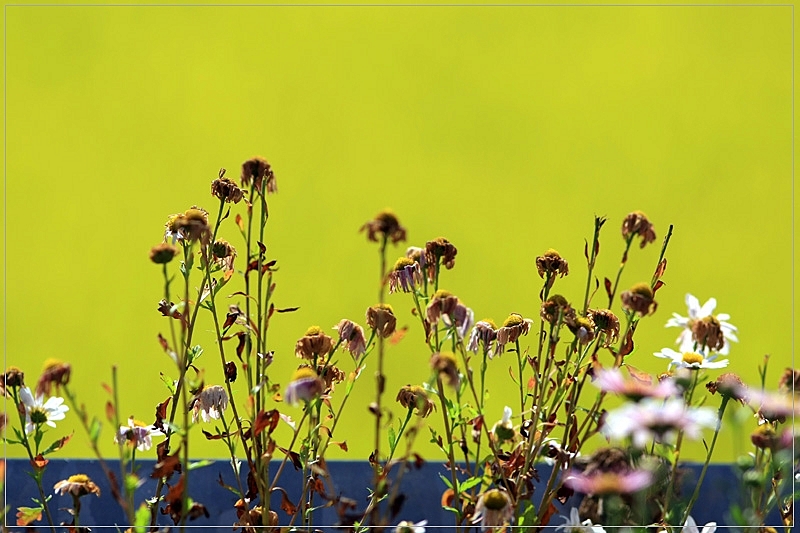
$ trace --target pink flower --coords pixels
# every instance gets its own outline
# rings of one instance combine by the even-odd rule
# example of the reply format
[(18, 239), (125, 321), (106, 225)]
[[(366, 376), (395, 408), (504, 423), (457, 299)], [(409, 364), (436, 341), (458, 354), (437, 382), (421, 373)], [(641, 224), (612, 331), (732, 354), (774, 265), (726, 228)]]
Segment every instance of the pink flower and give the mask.
[(564, 478), (564, 485), (578, 492), (586, 494), (623, 494), (636, 492), (649, 486), (653, 482), (651, 472), (641, 470), (634, 470), (620, 473), (605, 472), (589, 475), (573, 471)]
[(658, 398), (667, 398), (681, 394), (680, 390), (672, 379), (665, 379), (654, 384), (637, 379), (626, 380), (619, 369), (603, 369), (596, 373), (593, 384), (606, 392), (611, 392), (623, 395), (630, 399), (637, 401), (647, 397)]

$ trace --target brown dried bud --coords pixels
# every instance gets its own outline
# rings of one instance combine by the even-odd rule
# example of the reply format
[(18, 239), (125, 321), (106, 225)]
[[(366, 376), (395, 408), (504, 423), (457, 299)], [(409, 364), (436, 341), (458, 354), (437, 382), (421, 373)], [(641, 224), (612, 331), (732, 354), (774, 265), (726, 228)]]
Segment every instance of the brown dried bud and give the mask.
[(226, 202), (238, 203), (243, 199), (244, 193), (234, 182), (227, 178), (221, 177), (213, 181), (211, 187), (212, 195)]
[(325, 357), (333, 348), (332, 338), (324, 333), (318, 326), (312, 326), (306, 331), (305, 335), (298, 340), (296, 344), (295, 351), (296, 356), (311, 360), (315, 358)]
[(376, 332), (376, 334), (384, 338), (390, 337), (394, 332), (396, 328), (396, 319), (392, 307), (388, 304), (378, 304), (368, 308), (366, 314), (366, 321), (368, 326)]
[(641, 317), (652, 314), (657, 310), (657, 303), (654, 299), (654, 294), (650, 286), (645, 283), (641, 283), (634, 285), (630, 290), (625, 291), (621, 294), (622, 306), (626, 311), (639, 313)]
[(151, 262), (158, 264), (165, 264), (171, 262), (173, 258), (177, 255), (178, 251), (176, 247), (168, 243), (161, 243), (152, 248), (149, 255)]
[(391, 240), (393, 244), (406, 240), (406, 232), (405, 228), (401, 226), (398, 219), (391, 210), (386, 209), (376, 215), (375, 219), (369, 221), (362, 226), (359, 231), (367, 230), (367, 236), (370, 241), (379, 242), (378, 233), (387, 240)]
[(640, 211), (634, 211), (626, 216), (622, 225), (622, 237), (627, 240), (633, 235), (637, 235), (641, 237), (640, 248), (644, 248), (646, 244), (655, 241), (656, 237), (653, 226), (649, 221), (645, 214)]

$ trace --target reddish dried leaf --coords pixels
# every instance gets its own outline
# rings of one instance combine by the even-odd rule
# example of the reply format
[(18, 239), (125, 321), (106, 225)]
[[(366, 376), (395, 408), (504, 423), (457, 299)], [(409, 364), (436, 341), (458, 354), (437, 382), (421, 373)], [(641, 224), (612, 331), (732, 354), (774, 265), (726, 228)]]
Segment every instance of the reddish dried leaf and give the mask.
[(19, 507), (16, 516), (17, 520), (16, 521), (16, 526), (27, 526), (36, 521), (40, 521), (42, 517), (43, 508), (37, 508)]
[(265, 254), (267, 250), (266, 246), (263, 243), (259, 241), (257, 241), (257, 244), (259, 248), (261, 254)]
[(406, 335), (408, 331), (408, 325), (403, 327), (395, 330), (395, 331), (390, 338), (389, 341), (390, 344), (395, 345), (399, 343)]
[(74, 436), (74, 432), (69, 435), (65, 436), (51, 444), (44, 453), (52, 453), (60, 449)]
[(247, 483), (247, 492), (245, 498), (251, 500), (258, 496), (258, 490), (257, 483), (252, 470), (248, 471), (246, 483)]
[(271, 434), (277, 426), (280, 420), (280, 413), (275, 409), (265, 412), (261, 409), (256, 418), (253, 431), (256, 436), (268, 428), (268, 434)]
[(443, 493), (441, 497), (441, 503), (440, 501), (442, 507), (453, 507), (453, 503), (455, 498), (454, 492), (452, 488), (447, 488)]
[(623, 357), (628, 355), (632, 352), (634, 348), (634, 344), (632, 339), (633, 333), (631, 329), (627, 335), (624, 343), (619, 352), (618, 356)]
[(238, 342), (236, 349), (236, 353), (241, 362), (243, 362), (242, 354), (246, 346), (247, 340), (247, 333), (243, 331), (238, 333), (237, 332)]
[[(165, 456), (164, 460), (158, 462), (155, 466), (153, 471), (150, 476), (151, 478), (156, 479), (170, 476), (175, 472), (181, 472), (182, 469), (178, 451), (174, 454)], [(182, 484), (182, 481), (178, 482)]]
[(107, 384), (105, 383), (101, 383), (101, 385), (103, 388), (108, 394), (113, 396), (113, 391), (111, 387)]
[(227, 433), (217, 434), (213, 434), (205, 430), (201, 430), (207, 440), (218, 440), (231, 436)]
[(658, 280), (654, 286), (653, 290), (654, 296), (658, 290), (663, 286), (666, 284), (663, 281), (659, 280)]
[(277, 447), (284, 453), (288, 455), (292, 463), (296, 470), (302, 470), (303, 466), (298, 453), (279, 446)]
[(233, 361), (228, 361), (230, 362), (225, 363), (225, 378), (227, 382), (235, 382), (237, 375), (237, 367)]
[(604, 284), (607, 295), (610, 298), (612, 298), (612, 284), (610, 279), (606, 277), (605, 279), (604, 277)]
[(332, 434), (331, 429), (323, 425), (321, 425), (320, 428), (321, 432), (324, 432), (330, 440), (331, 436), (332, 438)]
[(548, 525), (551, 518), (557, 511), (557, 509), (553, 503), (551, 502), (547, 510), (543, 516), (540, 525), (544, 526)]
[(160, 345), (165, 352), (169, 352), (169, 347), (168, 342), (159, 332), (158, 336), (158, 340)]
[(237, 214), (235, 218), (235, 222), (240, 231), (244, 232), (245, 230), (243, 220), (240, 214)]
[(347, 452), (349, 451), (348, 446), (346, 441), (341, 441), (343, 442), (333, 442), (331, 443), (337, 446), (344, 451)]
[(528, 381), (527, 384), (527, 391), (529, 392), (533, 390), (536, 384), (536, 381), (534, 377), (532, 376), (531, 376)]
[(156, 406), (156, 414), (155, 412), (156, 419), (153, 425), (163, 432), (167, 431), (166, 430), (164, 423), (167, 417), (167, 407), (172, 397), (168, 397), (165, 401), (161, 403)]
[(665, 272), (667, 264), (667, 259), (663, 258), (657, 267), (654, 276), (656, 279), (660, 279), (662, 277)]
[(115, 419), (115, 410), (111, 401), (107, 401), (105, 407), (105, 412), (108, 420), (113, 423)]
[(45, 459), (42, 454), (39, 454), (35, 457), (30, 462), (32, 466), (35, 470), (40, 470), (44, 468), (48, 464), (49, 460)]
[(222, 329), (225, 330), (230, 327), (234, 324), (240, 313), (236, 312), (229, 312), (231, 313), (227, 313), (225, 322), (224, 323)]

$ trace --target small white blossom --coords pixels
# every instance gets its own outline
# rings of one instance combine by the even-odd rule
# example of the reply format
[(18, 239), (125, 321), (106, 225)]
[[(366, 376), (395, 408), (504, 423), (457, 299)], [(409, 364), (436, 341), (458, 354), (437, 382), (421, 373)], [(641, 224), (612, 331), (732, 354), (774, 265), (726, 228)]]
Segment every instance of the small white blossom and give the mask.
[(707, 407), (687, 408), (682, 399), (672, 398), (664, 401), (647, 397), (638, 403), (625, 405), (608, 413), (600, 431), (609, 439), (623, 439), (631, 437), (634, 447), (643, 448), (652, 438), (659, 442), (671, 442), (681, 430), (687, 438), (696, 439), (701, 437), (703, 427), (714, 428), (718, 420), (715, 410)]
[(570, 512), (570, 516), (568, 517), (561, 515), (560, 516), (565, 519), (565, 522), (554, 529), (557, 531), (562, 530), (566, 533), (605, 533), (604, 527), (597, 525), (593, 525), (590, 519), (581, 522), (578, 509), (573, 507)]
[[(673, 318), (669, 319), (665, 327), (678, 327), (683, 328), (676, 341), (680, 346), (680, 352), (686, 352), (693, 351), (695, 342), (692, 335), (692, 325), (697, 321), (712, 315), (717, 303), (715, 298), (711, 298), (701, 306), (698, 299), (691, 294), (687, 294), (685, 300), (688, 311), (688, 317), (684, 317), (676, 313), (673, 313)], [(737, 328), (728, 322), (730, 315), (725, 313), (721, 313), (713, 316), (719, 321), (723, 336), (726, 341), (739, 342), (736, 334)], [(725, 342), (724, 346), (719, 351), (720, 354), (725, 355), (729, 354), (729, 342)]]
[(701, 531), (698, 528), (694, 519), (690, 515), (686, 521), (682, 529), (682, 533), (714, 533), (717, 527), (716, 522), (710, 522), (706, 524)]
[(677, 352), (669, 348), (664, 348), (659, 352), (655, 352), (654, 355), (659, 358), (670, 359), (670, 363), (668, 364), (668, 368), (674, 366), (678, 368), (701, 369), (717, 369), (727, 367), (729, 363), (729, 359), (725, 359), (717, 361), (717, 354), (706, 357), (701, 351), (691, 351)]
[(35, 398), (28, 387), (20, 387), (20, 399), (24, 405), (25, 411), (26, 423), (25, 430), (27, 434), (33, 433), (40, 425), (45, 424), (54, 428), (56, 427), (55, 421), (62, 420), (65, 418), (65, 414), (70, 408), (64, 404), (63, 398), (57, 397), (51, 397), (45, 403), (43, 394), (38, 394)]

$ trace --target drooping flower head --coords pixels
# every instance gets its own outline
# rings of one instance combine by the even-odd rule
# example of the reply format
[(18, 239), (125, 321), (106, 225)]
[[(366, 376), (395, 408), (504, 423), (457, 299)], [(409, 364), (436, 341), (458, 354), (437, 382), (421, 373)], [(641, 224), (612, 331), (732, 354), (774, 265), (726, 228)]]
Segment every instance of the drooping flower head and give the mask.
[(396, 400), (406, 409), (416, 408), (418, 416), (425, 418), (435, 409), (435, 403), (431, 400), (423, 387), (419, 386), (413, 386), (409, 384), (401, 388), (397, 395)]
[(197, 422), (201, 416), (204, 423), (212, 419), (220, 419), (229, 402), (228, 396), (225, 388), (219, 385), (215, 385), (205, 387), (196, 394), (190, 405), (193, 411), (192, 418), (193, 422)]
[(573, 313), (571, 313), (565, 317), (565, 323), (570, 331), (575, 335), (581, 344), (587, 344), (595, 339), (595, 331), (596, 327), (591, 314), (584, 316), (578, 316)]
[(562, 258), (558, 251), (551, 248), (547, 250), (544, 254), (536, 258), (537, 271), (541, 279), (545, 278), (545, 274), (549, 276), (549, 286), (552, 286), (556, 276), (564, 277), (569, 273), (568, 264), (566, 260)]
[(55, 359), (49, 359), (45, 362), (43, 371), (37, 383), (36, 390), (36, 395), (50, 395), (53, 385), (58, 392), (61, 386), (69, 384), (71, 373), (71, 365)]
[(363, 328), (359, 325), (347, 319), (342, 319), (334, 328), (338, 333), (341, 341), (344, 345), (346, 350), (351, 354), (356, 361), (366, 352), (366, 341)]
[(152, 446), (152, 436), (163, 436), (162, 432), (153, 426), (148, 426), (130, 417), (127, 425), (120, 426), (114, 438), (114, 443), (128, 443), (135, 447), (140, 451), (148, 451)]
[(238, 203), (243, 199), (244, 195), (243, 191), (231, 180), (225, 177), (224, 176), (224, 169), (220, 171), (220, 177), (212, 182), (211, 187), (211, 191), (212, 195), (227, 203)]
[(177, 241), (185, 241), (190, 242), (199, 241), (205, 245), (210, 241), (212, 232), (208, 222), (208, 212), (201, 208), (194, 206), (182, 214), (172, 215), (169, 218), (165, 226), (165, 240), (171, 239), (173, 243)]
[(296, 342), (295, 351), (296, 356), (306, 359), (311, 360), (325, 357), (333, 348), (332, 338), (326, 334), (317, 326), (310, 326), (302, 338)]
[(681, 353), (668, 348), (664, 348), (659, 352), (655, 352), (654, 355), (659, 358), (670, 359), (668, 367), (687, 368), (692, 370), (705, 369), (717, 369), (726, 367), (729, 363), (728, 359), (718, 360), (716, 355), (707, 356), (701, 352), (697, 351), (688, 351)]
[(440, 260), (442, 265), (449, 270), (453, 268), (455, 263), (455, 258), (457, 254), (457, 248), (445, 238), (440, 237), (426, 243), (425, 252), (425, 258), (428, 268), (428, 278), (432, 282), (436, 274), (436, 266)]
[(722, 374), (715, 380), (706, 383), (706, 388), (712, 395), (718, 393), (720, 396), (737, 401), (743, 404), (747, 402), (749, 397), (748, 390), (739, 376), (733, 373), (728, 372)]
[(67, 480), (60, 481), (54, 485), (55, 494), (61, 494), (59, 495), (69, 494), (75, 497), (81, 497), (90, 494), (94, 494), (99, 497), (102, 494), (99, 488), (86, 474), (78, 474), (70, 476)]
[(622, 306), (626, 311), (638, 313), (641, 317), (652, 314), (657, 310), (657, 303), (654, 299), (654, 293), (649, 284), (645, 283), (638, 283), (628, 290), (623, 292), (620, 296), (622, 301)]
[(319, 396), (324, 392), (326, 385), (324, 381), (320, 378), (314, 370), (306, 366), (302, 366), (294, 374), (285, 391), (285, 398), (286, 402), (292, 405), (296, 405), (302, 401), (307, 402)]
[(388, 304), (377, 304), (368, 308), (366, 314), (366, 321), (368, 326), (379, 336), (385, 338), (391, 337), (396, 328), (396, 318), (393, 312), (392, 306)]
[(532, 323), (532, 319), (527, 319), (517, 313), (512, 313), (504, 322), (502, 327), (497, 330), (497, 354), (503, 354), (505, 345), (509, 343), (514, 343), (523, 335), (527, 335)]
[(367, 231), (368, 240), (375, 242), (379, 242), (378, 235), (395, 244), (406, 240), (406, 229), (400, 225), (398, 218), (391, 210), (385, 209), (376, 215), (374, 219), (365, 223), (358, 231)]
[(554, 294), (542, 303), (540, 311), (540, 316), (543, 321), (556, 326), (560, 320), (564, 320), (566, 316), (574, 315), (574, 312), (566, 298), (559, 294)]
[(432, 354), (430, 361), (431, 367), (438, 375), (442, 379), (446, 379), (449, 385), (454, 388), (458, 387), (460, 382), (460, 378), (457, 366), (457, 360), (455, 356), (452, 352), (444, 351)]
[(472, 330), (467, 349), (477, 354), (481, 345), (485, 353), (491, 358), (494, 356), (494, 342), (497, 336), (496, 327), (495, 323), (490, 319), (485, 319), (476, 323)]
[(620, 328), (620, 323), (618, 317), (608, 309), (594, 309), (589, 311), (597, 330), (598, 335), (602, 334), (602, 346), (606, 347), (614, 344), (618, 339)]
[(498, 489), (490, 489), (480, 495), (475, 508), (475, 512), (473, 516), (473, 523), (480, 523), (482, 530), (510, 525), (514, 515), (514, 509), (511, 498), (506, 491)]
[(171, 262), (178, 252), (177, 248), (169, 243), (165, 242), (157, 245), (152, 248), (149, 255), (151, 261), (156, 264), (165, 264)]
[(237, 255), (235, 248), (227, 241), (223, 239), (216, 240), (211, 248), (213, 261), (218, 266), (225, 271), (229, 271), (233, 270), (234, 261)]
[(711, 298), (701, 306), (698, 299), (691, 294), (687, 294), (685, 299), (688, 310), (688, 317), (684, 317), (676, 313), (666, 322), (666, 327), (678, 327), (683, 328), (676, 341), (680, 346), (680, 351), (694, 351), (696, 347), (701, 349), (704, 345), (710, 349), (716, 350), (722, 355), (727, 355), (729, 351), (729, 343), (738, 341), (736, 334), (737, 328), (729, 323), (730, 315), (723, 313), (712, 315), (717, 303), (716, 298)]
[(241, 179), (243, 187), (248, 187), (252, 181), (256, 191), (263, 194), (264, 182), (266, 182), (267, 193), (271, 194), (277, 192), (277, 184), (275, 176), (270, 164), (263, 157), (255, 157), (242, 163), (242, 170)]
[(25, 411), (26, 423), (25, 430), (27, 434), (34, 433), (41, 425), (45, 424), (51, 427), (56, 427), (55, 421), (62, 420), (65, 418), (65, 414), (70, 408), (64, 404), (63, 398), (57, 397), (51, 397), (45, 401), (44, 394), (37, 394), (35, 398), (28, 387), (21, 387), (19, 391), (21, 401)]
[(643, 212), (639, 211), (634, 211), (627, 215), (622, 224), (622, 236), (626, 240), (632, 236), (637, 236), (641, 237), (640, 248), (644, 248), (646, 244), (655, 241), (656, 237), (653, 226)]
[(800, 393), (800, 371), (792, 368), (786, 368), (779, 379), (778, 387), (779, 391), (785, 394)]
[(390, 294), (394, 293), (400, 290), (405, 293), (412, 292), (423, 283), (422, 272), (419, 263), (408, 257), (401, 257), (396, 262), (393, 269), (388, 276), (390, 288)]
[(511, 419), (512, 415), (512, 411), (510, 407), (506, 406), (505, 405), (502, 419), (496, 423), (492, 428), (491, 433), (497, 440), (499, 442), (509, 441), (513, 439), (516, 434)]

